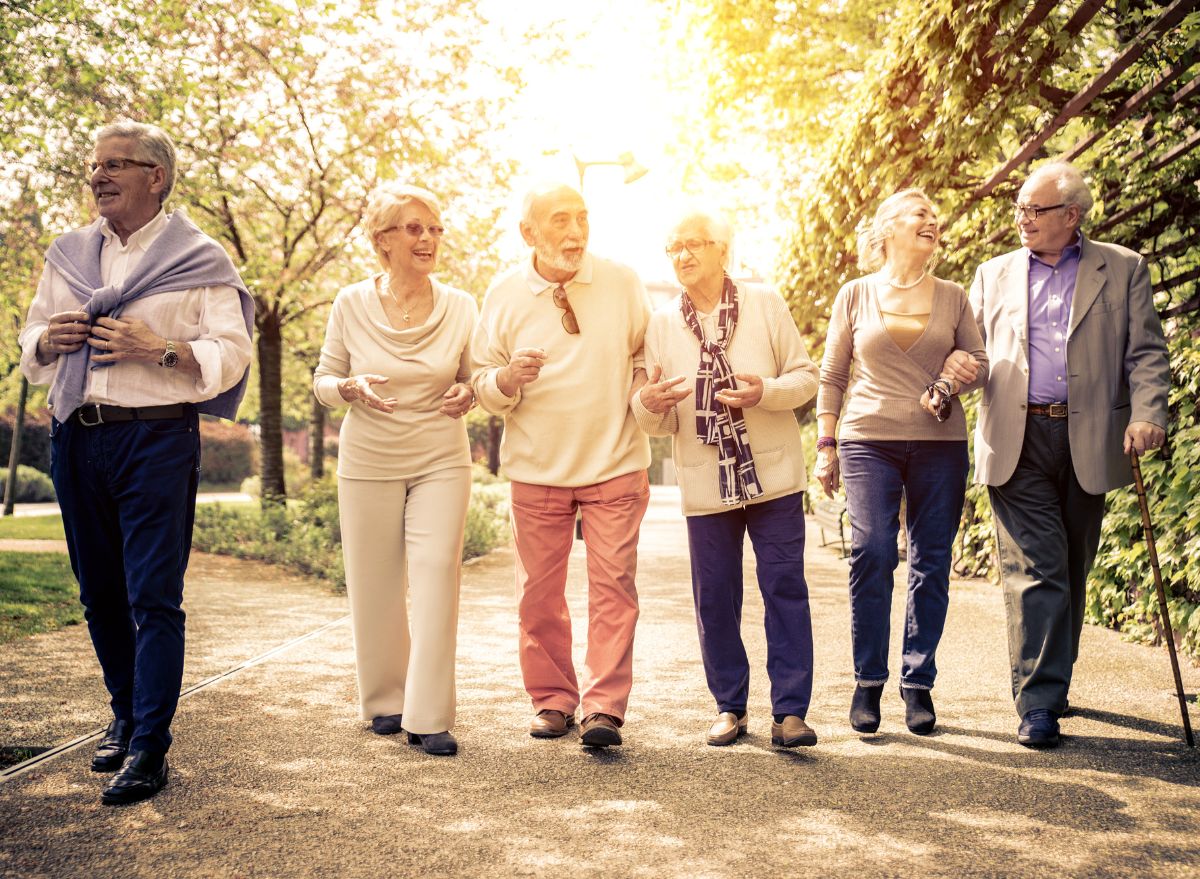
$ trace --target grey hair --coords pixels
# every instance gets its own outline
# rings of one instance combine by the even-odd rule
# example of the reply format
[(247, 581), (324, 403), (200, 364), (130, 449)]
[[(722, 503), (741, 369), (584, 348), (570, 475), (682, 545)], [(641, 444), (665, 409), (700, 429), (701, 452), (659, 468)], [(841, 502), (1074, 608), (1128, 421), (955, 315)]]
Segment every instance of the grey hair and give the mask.
[(1081, 172), (1069, 162), (1059, 159), (1053, 159), (1038, 167), (1030, 174), (1022, 188), (1032, 182), (1047, 179), (1053, 181), (1062, 203), (1078, 207), (1080, 214), (1080, 224), (1089, 215), (1094, 204), (1093, 196)]
[(121, 120), (107, 125), (100, 129), (95, 138), (95, 143), (114, 137), (132, 139), (135, 143), (135, 155), (130, 157), (139, 161), (150, 162), (164, 169), (166, 182), (163, 191), (159, 194), (160, 205), (166, 202), (175, 186), (177, 170), (176, 150), (171, 138), (164, 130), (155, 125), (125, 120)]
[(377, 235), (382, 231), (396, 224), (399, 214), (406, 205), (415, 202), (424, 205), (440, 223), (442, 210), (439, 199), (431, 192), (423, 188), (413, 185), (391, 182), (380, 185), (370, 196), (364, 215), (364, 225), (368, 237), (382, 266), (387, 267), (383, 252), (377, 240)]
[(679, 215), (676, 221), (672, 226), (672, 230), (677, 229), (686, 223), (693, 222), (697, 223), (704, 231), (705, 236), (724, 247), (724, 255), (722, 259), (723, 268), (728, 268), (732, 252), (732, 244), (733, 234), (732, 225), (721, 211), (706, 207), (694, 206), (686, 209)]
[(531, 226), (535, 225), (533, 215), (535, 202), (543, 196), (561, 189), (569, 190), (583, 199), (583, 195), (576, 186), (560, 181), (546, 181), (531, 188), (526, 194), (522, 203), (520, 224)]
[(887, 198), (880, 204), (871, 220), (860, 224), (857, 234), (857, 243), (858, 265), (861, 270), (872, 272), (882, 268), (886, 261), (886, 242), (891, 235), (896, 218), (900, 213), (904, 203), (913, 199), (921, 199), (932, 206), (932, 201), (922, 189), (910, 188), (895, 193)]

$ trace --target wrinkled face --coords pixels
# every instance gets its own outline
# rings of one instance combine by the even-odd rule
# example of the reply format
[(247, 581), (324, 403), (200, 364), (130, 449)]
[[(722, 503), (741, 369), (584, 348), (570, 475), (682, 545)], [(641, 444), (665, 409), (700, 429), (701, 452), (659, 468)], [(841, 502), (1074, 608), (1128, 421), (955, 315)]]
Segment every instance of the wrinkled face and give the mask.
[(692, 292), (700, 288), (713, 289), (723, 280), (726, 245), (713, 241), (703, 222), (697, 218), (685, 220), (673, 229), (667, 240), (667, 250), (677, 278), (684, 288)]
[[(1033, 252), (1060, 252), (1074, 240), (1081, 218), (1078, 205), (1064, 205), (1055, 179), (1034, 177), (1026, 181), (1017, 198), (1016, 221), (1022, 244)], [(1036, 219), (1029, 218), (1022, 208), (1054, 208), (1038, 214)]]
[(564, 187), (541, 195), (533, 202), (532, 223), (521, 223), (521, 231), (526, 243), (533, 247), (538, 265), (547, 267), (557, 271), (574, 273), (579, 269), (586, 253), (589, 231), (587, 208), (581, 196), (573, 190)]
[(137, 142), (132, 138), (110, 137), (100, 141), (94, 146), (92, 162), (100, 165), (90, 176), (89, 184), (100, 214), (119, 230), (136, 230), (155, 216), (160, 209), (159, 197), (165, 182), (165, 175), (162, 168), (128, 165), (120, 171), (109, 172), (103, 166), (104, 162), (115, 159), (136, 159)]
[(392, 225), (376, 234), (376, 241), (391, 274), (413, 273), (427, 275), (433, 272), (436, 268), (442, 223), (428, 207), (418, 201), (410, 201), (402, 206)]
[(925, 199), (915, 196), (901, 203), (899, 211), (892, 220), (892, 229), (890, 238), (885, 246), (889, 254), (901, 252), (923, 254), (926, 260), (932, 255), (938, 244), (940, 233), (940, 227), (935, 208)]

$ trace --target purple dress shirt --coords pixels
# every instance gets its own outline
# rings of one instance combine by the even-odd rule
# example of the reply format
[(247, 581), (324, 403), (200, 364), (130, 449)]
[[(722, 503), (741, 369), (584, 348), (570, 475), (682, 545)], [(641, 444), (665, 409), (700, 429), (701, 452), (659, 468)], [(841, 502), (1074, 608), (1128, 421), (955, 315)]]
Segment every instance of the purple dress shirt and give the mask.
[(1029, 346), (1029, 402), (1039, 404), (1067, 401), (1067, 336), (1073, 296), (1080, 259), (1082, 237), (1078, 236), (1074, 243), (1065, 248), (1057, 263), (1051, 267), (1029, 251), (1028, 306)]

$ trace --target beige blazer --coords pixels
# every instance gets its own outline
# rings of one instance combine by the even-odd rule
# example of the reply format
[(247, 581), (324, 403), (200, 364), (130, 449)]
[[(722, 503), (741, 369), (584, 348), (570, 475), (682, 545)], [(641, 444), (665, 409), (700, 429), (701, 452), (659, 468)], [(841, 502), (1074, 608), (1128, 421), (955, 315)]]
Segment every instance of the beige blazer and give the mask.
[[(1130, 421), (1145, 421), (1166, 429), (1170, 374), (1166, 344), (1153, 301), (1147, 264), (1139, 254), (1118, 245), (1095, 242), (1083, 239), (1067, 338), (1069, 439), (1073, 468), (1083, 490), (1098, 495), (1132, 482), (1131, 464), (1123, 451), (1123, 435)], [(1004, 485), (1014, 472), (1022, 447), (1028, 400), (1028, 250), (1021, 249), (987, 261), (977, 270), (969, 297), (990, 361), (990, 378), (983, 392), (975, 436), (975, 482), (990, 485)]]

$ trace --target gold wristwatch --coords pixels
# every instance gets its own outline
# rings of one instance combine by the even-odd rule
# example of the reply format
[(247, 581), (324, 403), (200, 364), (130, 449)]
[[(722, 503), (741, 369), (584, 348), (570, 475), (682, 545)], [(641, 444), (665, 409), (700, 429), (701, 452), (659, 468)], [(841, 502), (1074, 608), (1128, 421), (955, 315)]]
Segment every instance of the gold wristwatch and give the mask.
[(179, 356), (174, 342), (168, 340), (165, 344), (165, 351), (157, 363), (162, 367), (169, 368), (173, 368), (179, 363)]

